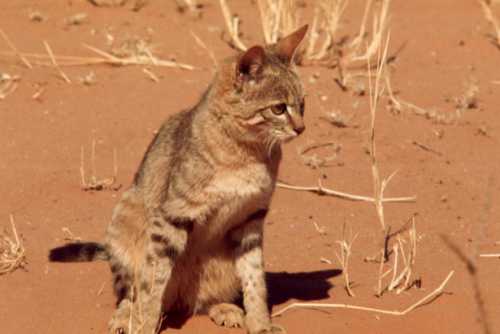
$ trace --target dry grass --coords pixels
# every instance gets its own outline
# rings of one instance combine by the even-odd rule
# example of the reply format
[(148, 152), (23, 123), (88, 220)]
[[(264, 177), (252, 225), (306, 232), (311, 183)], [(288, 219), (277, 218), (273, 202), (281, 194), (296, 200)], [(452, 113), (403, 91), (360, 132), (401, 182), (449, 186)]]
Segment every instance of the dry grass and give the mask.
[(85, 151), (83, 146), (81, 146), (80, 173), (81, 182), (81, 186), (82, 190), (87, 191), (115, 190), (118, 190), (122, 185), (115, 185), (118, 170), (116, 149), (113, 150), (113, 176), (106, 178), (100, 178), (97, 176), (96, 165), (96, 141), (94, 138), (92, 141), (91, 153), (90, 157), (91, 161), (91, 174), (87, 177), (86, 173), (85, 162)]
[(1, 51), (0, 55), (9, 56), (16, 56), (21, 58), (25, 64), (35, 64), (41, 66), (49, 66), (56, 67), (63, 78), (67, 81), (70, 80), (63, 73), (60, 68), (62, 66), (86, 66), (102, 64), (116, 66), (125, 66), (136, 65), (165, 67), (178, 68), (186, 70), (194, 70), (195, 68), (191, 65), (171, 60), (161, 59), (154, 55), (154, 50), (150, 43), (140, 38), (132, 38), (124, 41), (121, 45), (114, 47), (109, 53), (96, 47), (85, 44), (82, 46), (96, 55), (94, 56), (70, 56), (54, 54), (47, 42), (44, 42), (45, 48), (48, 54), (30, 53), (21, 52), (11, 47), (12, 51)]
[(16, 229), (13, 215), (10, 215), (10, 221), (12, 233), (10, 236), (6, 231), (0, 234), (0, 275), (6, 274), (14, 271), (19, 268), (23, 268), (26, 264), (25, 251), (23, 244), (18, 234)]
[[(387, 291), (394, 291), (398, 294), (410, 288), (413, 283), (411, 279), (414, 271), (414, 266), (417, 253), (417, 235), (415, 221), (413, 216), (412, 226), (408, 231), (408, 239), (404, 239), (397, 235), (397, 242), (394, 246), (394, 264), (392, 270), (392, 277), (387, 287)], [(402, 262), (402, 268), (398, 271), (398, 257), (401, 257)]]
[(458, 118), (462, 117), (464, 113), (468, 110), (473, 109), (477, 109), (479, 106), (479, 99), (478, 97), (479, 89), (478, 85), (474, 82), (468, 82), (465, 87), (463, 94), (455, 99), (456, 116)]
[(500, 48), (500, 24), (491, 7), (492, 4), (488, 1), (484, 0), (478, 0), (482, 8), (483, 12), (484, 15), (487, 21), (491, 24), (493, 28), (493, 32), (490, 36), (493, 44), (497, 47)]
[(373, 82), (371, 74), (371, 65), (370, 58), (367, 58), (369, 87), (369, 106), (371, 118), (370, 127), (370, 160), (372, 173), (374, 192), (375, 206), (378, 218), (382, 228), (385, 234), (386, 227), (383, 203), (384, 193), (385, 189), (396, 172), (393, 172), (390, 176), (385, 179), (381, 179), (377, 161), (376, 150), (375, 131), (376, 117), (379, 100), (383, 90), (382, 82), (387, 56), (390, 37), (390, 34), (388, 34), (385, 42), (385, 46), (383, 52), (379, 52), (377, 60), (377, 67), (375, 75), (375, 81)]
[(13, 54), (20, 58), (20, 59), (24, 64), (27, 67), (31, 69), (32, 67), (31, 63), (29, 62), (27, 58), (20, 53), (17, 48), (12, 42), (7, 35), (1, 28), (0, 30), (0, 34), (11, 50), (12, 50)]
[(239, 50), (244, 52), (247, 48), (244, 43), (240, 40), (239, 35), (239, 25), (240, 21), (238, 16), (233, 16), (227, 4), (226, 0), (220, 0), (219, 2), (225, 21), (226, 25), (230, 38), (230, 45)]
[(352, 235), (352, 229), (349, 230), (349, 236), (346, 236), (346, 224), (344, 223), (343, 227), (342, 236), (342, 240), (337, 240), (336, 242), (340, 248), (340, 253), (336, 253), (337, 258), (341, 266), (345, 284), (345, 288), (349, 296), (354, 297), (355, 295), (351, 288), (352, 283), (351, 282), (349, 274), (349, 267), (350, 259), (352, 252), (352, 246), (358, 235), (358, 234)]
[(305, 55), (305, 58), (311, 60), (323, 60), (327, 58), (335, 56), (335, 50), (334, 45), (337, 40), (336, 37), (342, 16), (348, 4), (349, 0), (318, 0), (316, 4), (315, 12)]
[(294, 0), (257, 0), (265, 42), (268, 44), (276, 43), (280, 38), (289, 34), (299, 28), (299, 11), (298, 2)]
[(47, 42), (45, 40), (43, 43), (46, 49), (50, 59), (53, 66), (58, 72), (59, 74), (66, 83), (71, 83), (71, 81), (68, 77), (62, 70), (56, 60), (51, 48)]
[(20, 77), (15, 75), (10, 75), (6, 73), (0, 73), (0, 100), (4, 100), (7, 96), (13, 93), (18, 87), (18, 82), (20, 79)]

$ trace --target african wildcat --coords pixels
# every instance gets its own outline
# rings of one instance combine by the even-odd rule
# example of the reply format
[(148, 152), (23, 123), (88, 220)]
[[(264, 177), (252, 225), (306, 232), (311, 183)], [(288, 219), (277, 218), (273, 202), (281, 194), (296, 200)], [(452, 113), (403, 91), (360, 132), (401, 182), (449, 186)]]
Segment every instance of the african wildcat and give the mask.
[[(102, 259), (109, 260), (114, 279), (114, 288), (117, 299), (117, 308), (109, 325), (110, 333), (156, 333), (160, 327), (163, 312), (180, 311), (190, 314), (206, 312), (215, 323), (229, 327), (245, 327), (249, 333), (273, 333), (281, 330), (271, 323), (267, 303), (262, 251), (263, 223), (274, 188), (281, 155), (280, 144), (297, 136), (303, 131), (304, 95), (299, 79), (293, 68), (293, 56), (308, 28), (304, 27), (274, 44), (263, 47), (256, 46), (223, 62), (213, 82), (199, 103), (193, 109), (176, 114), (165, 122), (147, 150), (133, 183), (114, 210), (112, 221), (107, 230), (105, 243), (74, 243), (50, 250), (50, 260), (63, 262)], [(244, 311), (233, 303), (242, 291)]]

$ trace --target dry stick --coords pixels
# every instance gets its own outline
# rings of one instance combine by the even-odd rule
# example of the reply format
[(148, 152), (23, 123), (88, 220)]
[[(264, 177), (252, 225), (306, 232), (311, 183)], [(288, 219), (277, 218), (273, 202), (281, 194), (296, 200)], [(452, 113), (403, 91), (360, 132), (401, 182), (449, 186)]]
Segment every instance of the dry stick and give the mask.
[(483, 0), (479, 0), (480, 5), (481, 4), (485, 17), (492, 25), (494, 29), (496, 34), (494, 43), (498, 46), (500, 47), (500, 25), (497, 19), (494, 15), (491, 9), (490, 4)]
[(8, 45), (13, 51), (29, 69), (32, 69), (33, 68), (31, 64), (18, 50), (15, 46), (10, 40), (6, 34), (1, 28), (0, 30), (0, 34), (6, 42)]
[[(355, 195), (323, 187), (319, 178), (318, 181), (318, 186), (314, 187), (314, 186), (307, 187), (299, 186), (292, 185), (281, 182), (277, 182), (276, 186), (282, 188), (291, 190), (302, 191), (306, 191), (314, 193), (321, 195), (327, 195), (345, 199), (354, 201), (375, 202), (375, 198), (359, 195)], [(382, 202), (386, 203), (391, 202), (412, 202), (416, 201), (416, 196), (411, 196), (409, 197), (403, 197), (383, 198)]]
[(210, 57), (215, 68), (218, 66), (217, 60), (214, 54), (200, 38), (192, 31), (190, 31), (191, 34), (197, 44), (208, 53), (209, 57)]
[(418, 307), (421, 306), (434, 298), (442, 294), (444, 289), (446, 285), (453, 275), (455, 271), (451, 271), (447, 276), (443, 282), (433, 291), (415, 303), (411, 305), (405, 309), (401, 311), (395, 310), (387, 310), (369, 307), (359, 306), (347, 304), (339, 304), (317, 303), (294, 303), (285, 307), (281, 310), (273, 314), (272, 317), (276, 317), (281, 315), (287, 311), (294, 308), (318, 308), (329, 309), (338, 308), (349, 309), (372, 312), (383, 314), (398, 316), (404, 316)]
[(479, 257), (484, 258), (500, 258), (500, 253), (493, 253), (489, 254), (480, 254)]
[(239, 38), (238, 33), (238, 20), (233, 21), (233, 17), (231, 13), (227, 4), (226, 0), (219, 0), (220, 4), (227, 28), (233, 43), (235, 47), (244, 52), (247, 48)]
[(62, 70), (59, 66), (49, 45), (46, 41), (43, 41), (44, 45), (51, 60), (53, 66), (56, 68), (60, 75), (67, 83), (71, 83), (71, 81), (67, 76)]
[(378, 66), (376, 74), (374, 86), (372, 85), (370, 57), (367, 58), (368, 67), (369, 93), (369, 103), (371, 117), (370, 136), (370, 151), (371, 165), (374, 189), (375, 207), (383, 230), (386, 230), (384, 214), (382, 201), (384, 189), (390, 179), (389, 177), (385, 182), (381, 182), (376, 156), (375, 133), (375, 128), (376, 112), (378, 105), (380, 94), (380, 81), (384, 67), (385, 61), (387, 54), (390, 37), (390, 33), (388, 33), (386, 41), (385, 48), (381, 57), (379, 52), (378, 62)]

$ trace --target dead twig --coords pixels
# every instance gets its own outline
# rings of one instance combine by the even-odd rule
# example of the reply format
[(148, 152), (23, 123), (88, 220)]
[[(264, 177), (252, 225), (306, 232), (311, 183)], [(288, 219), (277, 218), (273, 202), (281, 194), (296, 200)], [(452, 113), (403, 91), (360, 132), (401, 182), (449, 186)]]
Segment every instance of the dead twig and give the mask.
[(212, 50), (210, 50), (204, 42), (192, 31), (190, 31), (191, 34), (198, 46), (199, 46), (207, 52), (212, 61), (214, 67), (216, 68), (218, 64), (217, 61), (217, 60)]
[(403, 316), (409, 313), (419, 307), (433, 300), (441, 295), (444, 291), (444, 289), (454, 273), (454, 271), (451, 271), (440, 285), (436, 289), (413, 304), (403, 310), (387, 310), (376, 308), (346, 304), (310, 303), (293, 303), (274, 313), (271, 317), (277, 317), (290, 310), (296, 308), (305, 308), (330, 309), (337, 308), (357, 310), (371, 312), (396, 316)]
[(43, 42), (51, 61), (54, 68), (58, 71), (60, 75), (66, 82), (70, 84), (72, 82), (62, 70), (59, 66), (49, 45), (45, 40), (44, 42)]
[(1, 29), (0, 30), (0, 34), (5, 41), (15, 54), (17, 56), (18, 56), (25, 65), (27, 67), (30, 69), (32, 69), (33, 68), (31, 64), (26, 58), (26, 57), (22, 55), (8, 37), (6, 33)]
[[(299, 186), (292, 185), (281, 182), (277, 182), (277, 187), (291, 190), (302, 191), (306, 191), (318, 194), (319, 195), (327, 195), (331, 196), (345, 199), (353, 201), (361, 201), (374, 203), (377, 200), (372, 197), (351, 194), (323, 187), (319, 178), (318, 180), (318, 186), (307, 187)], [(412, 202), (416, 201), (416, 196), (410, 196), (408, 197), (394, 197), (382, 198), (381, 201), (385, 203), (393, 202)]]

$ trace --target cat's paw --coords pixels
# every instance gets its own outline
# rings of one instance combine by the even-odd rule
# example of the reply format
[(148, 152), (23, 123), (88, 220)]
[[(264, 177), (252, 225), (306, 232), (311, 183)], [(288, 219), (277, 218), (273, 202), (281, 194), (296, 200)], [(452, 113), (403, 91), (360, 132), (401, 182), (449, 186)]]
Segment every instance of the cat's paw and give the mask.
[(285, 328), (279, 325), (275, 324), (271, 324), (268, 328), (263, 329), (256, 333), (259, 334), (285, 334), (286, 332)]
[(131, 334), (128, 331), (130, 318), (131, 304), (129, 300), (123, 299), (115, 311), (108, 325), (108, 334)]
[(239, 328), (244, 327), (244, 311), (239, 307), (233, 304), (226, 303), (222, 303), (210, 307), (208, 314), (211, 320), (219, 326), (227, 327), (232, 328)]
[(248, 334), (285, 334), (286, 332), (285, 328), (279, 325), (268, 322), (264, 322), (248, 321), (251, 320), (247, 318), (246, 321), (246, 326)]

